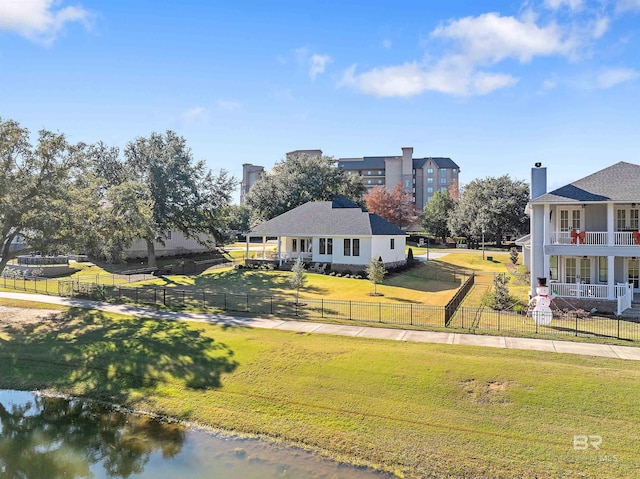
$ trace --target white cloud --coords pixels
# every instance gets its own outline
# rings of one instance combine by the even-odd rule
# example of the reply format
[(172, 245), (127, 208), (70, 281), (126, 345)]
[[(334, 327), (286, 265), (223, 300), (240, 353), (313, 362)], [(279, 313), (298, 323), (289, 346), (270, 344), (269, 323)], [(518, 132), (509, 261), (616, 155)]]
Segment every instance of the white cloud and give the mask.
[(442, 60), (432, 68), (428, 69), (415, 62), (401, 65), (381, 68), (376, 68), (358, 75), (355, 71), (355, 64), (346, 70), (338, 86), (352, 86), (366, 94), (378, 97), (410, 97), (429, 91), (462, 96), (471, 95), (484, 95), (498, 89), (514, 85), (519, 80), (511, 75), (475, 71), (465, 64), (463, 59), (452, 57)]
[(544, 4), (548, 9), (556, 10), (566, 5), (568, 7), (572, 10), (579, 10), (583, 5), (583, 0), (545, 0)]
[(607, 17), (601, 17), (596, 20), (594, 24), (593, 34), (593, 38), (599, 39), (605, 34), (608, 29), (611, 20)]
[(228, 111), (237, 111), (241, 109), (242, 109), (242, 103), (238, 102), (239, 101), (231, 100), (219, 99), (216, 103), (219, 108)]
[(543, 27), (536, 25), (532, 16), (522, 20), (511, 17), (503, 17), (497, 13), (489, 13), (474, 17), (467, 17), (451, 22), (445, 26), (441, 26), (432, 32), (432, 36), (451, 40), (457, 43), (460, 49), (470, 61), (481, 63), (496, 63), (507, 58), (514, 58), (522, 62), (529, 62), (534, 56), (547, 55), (569, 55), (575, 48), (575, 42), (567, 36), (557, 24), (553, 23)]
[(557, 86), (557, 81), (554, 79), (548, 79), (544, 80), (540, 89), (537, 93), (539, 94), (543, 94), (556, 88)]
[(208, 111), (203, 107), (197, 106), (199, 107), (194, 107), (189, 109), (182, 113), (181, 117), (182, 121), (185, 125), (190, 125), (195, 122), (205, 120), (208, 116)]
[(306, 47), (303, 47), (293, 50), (298, 64), (306, 68), (309, 68), (308, 72), (311, 79), (314, 80), (320, 74), (324, 73), (327, 65), (333, 61), (329, 55), (323, 54), (313, 53)]
[(494, 74), (483, 72), (477, 72), (472, 76), (471, 91), (476, 94), (482, 95), (487, 94), (495, 90), (511, 86), (517, 83), (519, 79), (507, 74)]
[(626, 82), (633, 81), (640, 78), (640, 72), (636, 70), (628, 68), (612, 68), (603, 71), (596, 75), (594, 87), (601, 89), (607, 89)]
[(324, 73), (327, 64), (332, 61), (331, 57), (327, 55), (313, 54), (310, 59), (310, 67), (309, 74), (312, 79), (315, 79), (318, 74)]
[(53, 43), (65, 24), (72, 22), (80, 22), (87, 25), (91, 16), (89, 12), (80, 6), (71, 6), (60, 8), (53, 8), (61, 2), (54, 0), (1, 0), (0, 5), (0, 30), (12, 31), (31, 40), (40, 42), (46, 45)]
[(640, 0), (618, 0), (616, 4), (616, 12), (620, 13), (624, 12), (633, 11), (640, 11)]
[(429, 61), (413, 62), (376, 68), (357, 74), (355, 65), (346, 70), (338, 86), (350, 85), (365, 94), (381, 97), (408, 97), (431, 91), (455, 95), (483, 95), (515, 85), (520, 79), (507, 73), (485, 71), (490, 67), (508, 59), (514, 59), (522, 63), (530, 62), (535, 56), (572, 56), (579, 43), (574, 37), (553, 22), (545, 26), (536, 25), (536, 16), (528, 10), (522, 18), (504, 17), (497, 13), (489, 13), (474, 17), (467, 17), (449, 22), (436, 28), (430, 35), (431, 39), (442, 39), (452, 44), (452, 50), (440, 57)]

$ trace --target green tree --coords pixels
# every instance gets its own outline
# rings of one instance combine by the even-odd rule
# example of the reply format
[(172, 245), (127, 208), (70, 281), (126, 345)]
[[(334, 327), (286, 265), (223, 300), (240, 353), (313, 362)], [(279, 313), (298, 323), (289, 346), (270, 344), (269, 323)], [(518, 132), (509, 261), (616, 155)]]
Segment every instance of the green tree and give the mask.
[(343, 170), (335, 167), (336, 160), (327, 156), (309, 156), (305, 154), (289, 156), (284, 160), (276, 164), (270, 173), (265, 173), (253, 186), (246, 196), (246, 203), (254, 212), (256, 218), (263, 221), (270, 219), (310, 201), (328, 201), (339, 195), (343, 195), (357, 203), (362, 203), (362, 196), (365, 190), (364, 185), (359, 177), (347, 175)]
[(307, 281), (307, 274), (304, 263), (301, 257), (298, 257), (295, 262), (292, 268), (292, 273), (289, 279), (290, 284), (292, 288), (296, 290), (296, 304), (300, 303), (299, 302), (299, 290), (304, 287)]
[(507, 175), (497, 178), (491, 177), (484, 179), (474, 180), (465, 186), (457, 203), (449, 219), (448, 225), (452, 234), (472, 238), (477, 242), (482, 236), (483, 229), (487, 241), (495, 241), (497, 245), (501, 245), (503, 234), (522, 234), (528, 232), (529, 220), (524, 210), (529, 199), (529, 189), (527, 184), (522, 181), (512, 179)]
[(84, 229), (78, 230), (77, 225), (85, 216), (84, 208), (96, 209), (95, 196), (86, 194), (88, 183), (85, 179), (87, 148), (84, 144), (70, 145), (63, 134), (55, 133), (45, 130), (40, 131), (35, 146), (30, 145), (29, 131), (14, 121), (0, 119), (0, 274), (5, 269), (6, 265), (16, 254), (12, 249), (12, 242), (18, 238), (23, 237), (30, 250), (37, 250), (46, 253), (65, 253), (74, 247), (84, 234)]
[(510, 259), (513, 265), (517, 264), (519, 256), (518, 251), (516, 247), (512, 247), (511, 249), (510, 247)]
[(505, 310), (511, 306), (511, 299), (509, 289), (507, 285), (511, 279), (504, 274), (497, 274), (494, 279), (494, 301), (493, 308), (497, 310)]
[(455, 202), (450, 196), (449, 191), (437, 191), (433, 196), (426, 204), (423, 211), (422, 220), (422, 226), (425, 231), (433, 236), (441, 238), (444, 244), (450, 234), (450, 230), (448, 224), (449, 218), (455, 207)]
[(213, 246), (205, 235), (211, 236), (217, 241), (223, 241), (231, 195), (237, 181), (223, 170), (217, 175), (206, 169), (203, 161), (196, 162), (184, 138), (171, 131), (167, 131), (164, 135), (153, 133), (147, 138), (138, 138), (128, 144), (125, 149), (125, 167), (134, 180), (148, 188), (152, 206), (153, 232), (149, 229), (143, 238), (146, 242), (148, 253), (148, 267), (156, 267), (154, 240), (164, 242), (169, 231), (179, 230), (187, 237), (194, 239), (203, 244)]
[(378, 297), (377, 289), (377, 285), (383, 281), (386, 271), (384, 267), (384, 263), (380, 259), (370, 258), (369, 264), (366, 269), (367, 277), (373, 285), (374, 289), (373, 295)]
[(227, 227), (228, 225), (229, 230), (244, 233), (250, 230), (252, 217), (252, 209), (248, 206), (243, 204), (241, 205), (231, 205), (228, 211), (229, 217)]

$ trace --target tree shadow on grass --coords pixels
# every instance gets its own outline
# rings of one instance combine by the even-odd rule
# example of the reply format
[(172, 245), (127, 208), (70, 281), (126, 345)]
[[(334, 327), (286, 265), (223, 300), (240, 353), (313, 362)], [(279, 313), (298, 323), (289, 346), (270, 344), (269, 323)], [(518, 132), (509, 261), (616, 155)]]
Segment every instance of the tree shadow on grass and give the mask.
[(168, 384), (178, 388), (210, 389), (220, 388), (222, 375), (234, 371), (238, 365), (230, 348), (181, 322), (164, 320), (132, 318), (114, 319), (98, 311), (89, 311), (74, 308), (60, 315), (59, 319), (37, 324), (15, 325), (4, 330), (12, 339), (0, 342), (0, 360), (4, 360), (3, 376), (23, 389), (45, 388), (51, 387), (131, 405), (134, 393), (154, 392)]

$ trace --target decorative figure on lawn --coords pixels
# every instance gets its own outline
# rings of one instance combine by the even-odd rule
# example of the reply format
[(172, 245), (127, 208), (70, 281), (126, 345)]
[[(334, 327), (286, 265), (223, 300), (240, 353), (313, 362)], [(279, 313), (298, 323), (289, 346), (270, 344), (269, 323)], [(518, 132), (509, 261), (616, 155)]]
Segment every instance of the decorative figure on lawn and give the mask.
[(538, 277), (538, 285), (536, 289), (536, 296), (530, 300), (530, 306), (533, 305), (533, 309), (531, 313), (533, 321), (538, 325), (548, 325), (551, 323), (553, 315), (550, 307), (551, 303), (551, 299), (549, 296), (549, 289), (546, 284), (546, 278), (542, 277)]

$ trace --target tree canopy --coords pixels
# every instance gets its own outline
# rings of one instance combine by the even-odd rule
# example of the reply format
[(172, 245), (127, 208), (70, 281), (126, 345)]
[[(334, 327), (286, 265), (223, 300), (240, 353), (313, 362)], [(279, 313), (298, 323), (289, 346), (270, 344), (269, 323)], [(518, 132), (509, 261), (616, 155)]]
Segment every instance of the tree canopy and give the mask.
[(96, 196), (87, 193), (89, 183), (84, 170), (87, 148), (84, 144), (70, 145), (63, 134), (55, 133), (45, 130), (40, 131), (35, 145), (30, 144), (29, 131), (14, 121), (0, 119), (0, 274), (16, 253), (12, 248), (12, 242), (19, 237), (24, 238), (30, 249), (50, 253), (66, 252), (70, 247), (83, 241), (84, 231), (77, 225), (83, 221), (83, 209), (96, 206)]
[(404, 190), (401, 183), (398, 183), (388, 192), (385, 186), (377, 186), (372, 189), (370, 193), (365, 196), (367, 210), (374, 213), (401, 228), (406, 228), (415, 222), (418, 217), (415, 210), (415, 205), (412, 195)]
[(46, 254), (66, 253), (70, 251), (83, 252), (111, 259), (121, 259), (126, 248), (136, 239), (144, 238), (150, 246), (149, 264), (155, 267), (154, 240), (162, 240), (168, 231), (178, 230), (188, 237), (207, 243), (209, 238), (222, 239), (228, 219), (228, 210), (236, 180), (223, 170), (217, 175), (206, 169), (203, 161), (196, 162), (184, 139), (169, 130), (165, 135), (153, 133), (147, 138), (138, 138), (128, 144), (121, 159), (119, 149), (101, 143), (69, 145), (64, 135), (44, 130), (40, 131), (35, 146), (29, 141), (29, 131), (14, 121), (0, 119), (0, 274), (16, 253), (11, 243), (22, 237), (31, 251), (40, 251)]
[(342, 170), (334, 166), (336, 162), (332, 157), (324, 156), (309, 156), (305, 154), (289, 156), (284, 160), (276, 164), (270, 173), (265, 173), (253, 186), (246, 196), (246, 204), (254, 211), (254, 215), (261, 220), (268, 220), (310, 201), (328, 201), (339, 195), (343, 195), (357, 203), (362, 204), (362, 196), (365, 190), (360, 178), (356, 176), (349, 176)]
[(452, 234), (459, 236), (464, 236), (478, 240), (485, 230), (485, 239), (494, 241), (500, 246), (504, 234), (521, 234), (527, 232), (529, 223), (524, 210), (529, 199), (529, 187), (525, 182), (518, 180), (512, 180), (508, 174), (497, 178), (491, 177), (473, 180), (465, 186), (449, 220), (448, 224)]
[(422, 220), (422, 224), (424, 231), (442, 239), (443, 244), (450, 234), (448, 223), (450, 216), (454, 209), (456, 204), (450, 196), (449, 191), (437, 191), (433, 196), (426, 204), (423, 211)]
[[(148, 191), (151, 213), (151, 228), (148, 227), (146, 218), (140, 216), (135, 222), (142, 226), (143, 238), (147, 243), (149, 267), (155, 267), (154, 240), (164, 241), (168, 232), (178, 230), (186, 236), (205, 244), (209, 244), (208, 235), (220, 242), (226, 228), (227, 210), (231, 199), (231, 195), (237, 181), (223, 170), (217, 175), (206, 169), (203, 161), (194, 161), (192, 153), (186, 144), (186, 140), (169, 129), (164, 135), (153, 132), (148, 138), (138, 137), (125, 147), (125, 162), (122, 166), (137, 183), (145, 186)], [(130, 202), (130, 214), (137, 214), (141, 212), (136, 203)], [(130, 200), (135, 198), (129, 195)]]

